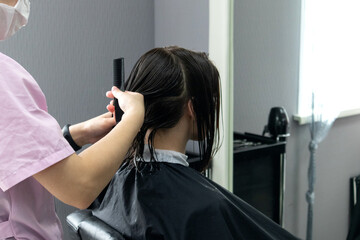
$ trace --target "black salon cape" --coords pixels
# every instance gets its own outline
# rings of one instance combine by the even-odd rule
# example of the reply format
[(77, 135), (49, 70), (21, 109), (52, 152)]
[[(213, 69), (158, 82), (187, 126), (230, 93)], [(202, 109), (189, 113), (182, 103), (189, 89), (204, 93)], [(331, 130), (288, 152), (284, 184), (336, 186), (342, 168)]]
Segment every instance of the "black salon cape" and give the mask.
[(189, 167), (178, 164), (164, 163), (150, 163), (138, 162), (138, 171), (133, 164), (124, 163), (110, 183), (100, 205), (93, 210), (94, 215), (124, 235), (126, 239), (160, 239), (173, 240), (194, 239), (199, 240), (204, 239), (208, 240), (247, 239), (251, 240), (272, 239), (281, 239), (286, 240), (297, 239), (277, 224), (233, 194)]

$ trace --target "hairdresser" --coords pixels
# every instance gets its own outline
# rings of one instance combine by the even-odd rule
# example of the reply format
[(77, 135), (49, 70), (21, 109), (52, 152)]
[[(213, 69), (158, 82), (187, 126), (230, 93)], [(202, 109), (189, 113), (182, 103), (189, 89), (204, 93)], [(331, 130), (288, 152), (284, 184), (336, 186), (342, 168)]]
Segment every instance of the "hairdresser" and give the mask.
[[(130, 92), (123, 92), (114, 87), (111, 92), (107, 92), (107, 96), (118, 98), (120, 107), (124, 112), (121, 122), (114, 127), (116, 121), (109, 112), (84, 122), (63, 129), (63, 133), (57, 122), (47, 111), (46, 100), (39, 86), (29, 73), (15, 61), (0, 52), (0, 226), (0, 239), (62, 239), (62, 228), (59, 220), (55, 213), (54, 196), (63, 202), (78, 208), (85, 208), (89, 206), (111, 179), (119, 167), (133, 140), (142, 125), (144, 116), (144, 103), (142, 94)], [(0, 40), (5, 40), (26, 24), (29, 16), (30, 4), (29, 0), (0, 0)], [(94, 143), (89, 147), (78, 155), (72, 148), (90, 143)], [(64, 138), (64, 133), (69, 142)]]

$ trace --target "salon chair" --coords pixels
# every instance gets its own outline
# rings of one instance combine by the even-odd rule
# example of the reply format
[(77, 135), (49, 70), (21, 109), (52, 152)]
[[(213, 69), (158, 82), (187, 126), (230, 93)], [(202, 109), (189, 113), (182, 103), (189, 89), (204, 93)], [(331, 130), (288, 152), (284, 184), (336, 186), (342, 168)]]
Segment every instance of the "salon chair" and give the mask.
[(72, 213), (68, 215), (66, 219), (70, 234), (71, 240), (125, 240), (125, 238), (117, 231), (110, 226), (105, 223), (101, 220), (94, 216), (92, 214), (91, 210), (86, 209), (84, 210), (79, 210)]
[[(102, 200), (105, 195), (107, 186), (100, 194), (96, 200), (92, 203), (89, 209), (78, 210), (68, 215), (66, 218), (67, 225), (70, 233), (71, 240), (116, 240), (125, 240), (125, 237), (116, 230), (92, 214), (92, 210), (100, 206)], [(189, 165), (192, 168), (199, 171), (202, 168), (203, 164), (197, 154), (189, 152), (187, 152)], [(209, 173), (208, 172), (204, 172), (205, 176)]]

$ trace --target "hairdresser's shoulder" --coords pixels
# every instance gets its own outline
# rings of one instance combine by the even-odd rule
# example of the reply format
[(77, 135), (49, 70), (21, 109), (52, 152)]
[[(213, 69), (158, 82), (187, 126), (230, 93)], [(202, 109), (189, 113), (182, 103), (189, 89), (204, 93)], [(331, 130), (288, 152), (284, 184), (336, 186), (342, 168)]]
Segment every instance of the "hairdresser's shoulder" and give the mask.
[(18, 69), (23, 69), (23, 67), (16, 61), (10, 57), (0, 52), (0, 70), (3, 71), (6, 69), (7, 71), (13, 69), (13, 70)]
[(13, 59), (6, 55), (1, 52), (0, 53), (0, 62), (2, 63), (6, 63), (10, 61), (10, 62), (15, 60), (13, 60)]

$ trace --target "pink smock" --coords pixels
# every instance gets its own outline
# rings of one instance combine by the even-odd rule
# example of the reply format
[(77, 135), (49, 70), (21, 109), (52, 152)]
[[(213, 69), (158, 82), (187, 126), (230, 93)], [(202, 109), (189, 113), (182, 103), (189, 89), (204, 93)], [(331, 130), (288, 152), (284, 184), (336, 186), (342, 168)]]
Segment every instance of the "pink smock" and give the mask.
[(55, 212), (54, 197), (41, 185), (35, 180), (32, 176), (74, 153), (74, 151), (63, 137), (59, 124), (47, 111), (47, 106), (45, 96), (36, 82), (26, 70), (15, 61), (0, 52), (0, 239), (12, 238), (19, 239), (44, 239), (48, 240), (57, 239), (62, 239), (62, 231), (61, 224)]

